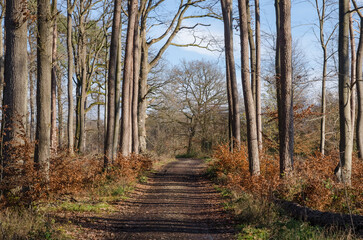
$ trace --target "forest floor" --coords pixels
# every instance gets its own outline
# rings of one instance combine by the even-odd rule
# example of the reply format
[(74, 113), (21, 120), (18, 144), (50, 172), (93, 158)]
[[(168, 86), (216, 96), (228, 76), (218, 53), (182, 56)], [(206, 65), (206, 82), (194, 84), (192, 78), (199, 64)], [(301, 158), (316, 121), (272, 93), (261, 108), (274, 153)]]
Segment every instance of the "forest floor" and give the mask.
[(191, 159), (178, 159), (149, 174), (144, 183), (138, 184), (132, 194), (125, 200), (116, 201), (113, 207), (114, 211), (86, 212), (61, 212), (57, 214), (56, 221), (62, 224), (68, 235), (75, 239), (189, 239), (235, 239), (236, 235), (232, 218), (223, 209), (221, 196), (214, 188), (212, 183), (204, 176), (206, 165), (203, 160)]

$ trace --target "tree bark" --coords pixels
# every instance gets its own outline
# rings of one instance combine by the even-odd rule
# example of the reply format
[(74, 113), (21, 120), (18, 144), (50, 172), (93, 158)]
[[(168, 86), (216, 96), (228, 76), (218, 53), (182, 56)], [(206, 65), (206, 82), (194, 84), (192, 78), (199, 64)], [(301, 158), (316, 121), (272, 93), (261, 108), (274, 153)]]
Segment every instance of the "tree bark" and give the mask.
[(114, 6), (114, 10), (112, 32), (111, 39), (110, 54), (108, 80), (108, 105), (107, 110), (108, 108), (107, 122), (108, 122), (105, 140), (104, 153), (104, 168), (107, 168), (110, 161), (113, 161), (114, 158), (113, 153), (113, 147), (115, 120), (115, 105), (116, 101), (115, 96), (116, 92), (116, 76), (117, 60), (119, 40), (121, 20), (121, 0), (115, 0)]
[(354, 141), (355, 118), (356, 114), (356, 52), (356, 48), (354, 36), (353, 17), (353, 13), (349, 13), (349, 26), (350, 40), (351, 60), (351, 75), (350, 73), (351, 79), (351, 126), (352, 132), (351, 130), (352, 136), (352, 141)]
[(280, 116), (279, 121), (280, 156), (280, 172), (281, 176), (287, 175), (291, 174), (293, 167), (293, 118), (292, 83), (292, 50), (291, 27), (291, 4), (290, 0), (280, 0), (279, 4), (280, 16), (280, 28), (278, 36), (278, 43), (281, 56), (280, 57), (281, 75), (280, 80), (281, 92), (280, 105), (281, 109), (279, 112)]
[(133, 88), (132, 105), (131, 109), (132, 113), (132, 152), (138, 154), (139, 152), (139, 141), (138, 120), (138, 104), (139, 100), (138, 96), (139, 88), (140, 66), (140, 60), (141, 50), (140, 46), (139, 25), (139, 16), (137, 16), (136, 19), (135, 23), (133, 49)]
[(25, 12), (27, 9), (27, 2), (20, 0), (6, 0), (5, 29), (6, 38), (5, 45), (6, 49), (4, 67), (4, 76), (5, 84), (3, 92), (3, 113), (2, 126), (3, 130), (2, 143), (3, 150), (2, 167), (5, 167), (11, 159), (8, 151), (15, 146), (24, 144), (23, 137), (25, 133), (26, 129), (25, 129), (27, 109), (27, 53), (27, 22), (25, 18)]
[(229, 129), (231, 129), (231, 144), (232, 148), (239, 146), (241, 140), (240, 131), (240, 124), (239, 105), (237, 85), (236, 77), (235, 64), (233, 49), (233, 29), (232, 8), (233, 8), (231, 0), (221, 0), (221, 4), (223, 17), (224, 27), (225, 54), (226, 62), (226, 70), (227, 92), (229, 104), (229, 111), (230, 125)]
[(255, 31), (256, 53), (256, 71), (255, 75), (256, 81), (256, 108), (257, 130), (257, 135), (259, 146), (259, 150), (261, 151), (263, 147), (262, 130), (263, 130), (262, 121), (261, 99), (261, 82), (260, 78), (261, 70), (261, 47), (260, 26), (260, 11), (259, 0), (255, 0)]
[(50, 117), (51, 109), (50, 102), (51, 84), (52, 54), (51, 22), (50, 4), (50, 0), (38, 0), (38, 38), (37, 45), (38, 43), (37, 62), (38, 66), (37, 100), (37, 117), (36, 140), (37, 142), (35, 150), (35, 162), (38, 163), (42, 173), (47, 180), (49, 180), (49, 174), (50, 142), (50, 133), (51, 115)]
[(122, 155), (127, 156), (131, 153), (132, 149), (132, 141), (131, 143), (132, 136), (132, 131), (131, 107), (130, 99), (133, 93), (130, 90), (131, 81), (133, 81), (133, 74), (132, 70), (133, 66), (133, 52), (134, 30), (136, 18), (137, 17), (138, 1), (136, 0), (131, 0), (128, 9), (129, 19), (127, 31), (126, 46), (125, 55), (123, 76), (122, 99), (122, 107), (121, 130), (121, 138), (120, 142), (121, 152)]
[(57, 23), (56, 19), (57, 9), (57, 0), (53, 0), (52, 3), (52, 10), (53, 24), (52, 28), (53, 26), (52, 32), (53, 30), (52, 43), (52, 62), (51, 83), (51, 134), (50, 136), (51, 140), (50, 148), (51, 146), (51, 151), (54, 155), (55, 154), (57, 153), (57, 114), (56, 110), (57, 106), (57, 99), (56, 95), (57, 91), (57, 74), (56, 70), (57, 56)]
[(67, 47), (68, 69), (68, 112), (67, 131), (68, 143), (67, 147), (70, 155), (73, 155), (74, 151), (74, 130), (73, 126), (74, 118), (74, 114), (73, 91), (73, 60), (72, 37), (72, 13), (74, 9), (74, 3), (72, 6), (71, 0), (67, 0)]
[(362, 74), (363, 70), (363, 17), (361, 17), (360, 20), (360, 33), (358, 46), (357, 55), (356, 71), (357, 89), (358, 104), (357, 122), (356, 135), (357, 137), (356, 142), (357, 140), (358, 155), (359, 159), (363, 160), (363, 78)]
[(256, 112), (250, 82), (249, 68), (248, 39), (248, 30), (247, 15), (246, 13), (247, 9), (245, 0), (238, 0), (239, 12), (241, 35), (240, 33), (241, 43), (241, 56), (242, 62), (241, 67), (242, 83), (244, 99), (246, 112), (247, 126), (248, 153), (249, 157), (249, 168), (251, 175), (260, 175), (260, 170), (259, 157), (257, 135)]
[(116, 80), (115, 107), (116, 107), (115, 112), (115, 125), (114, 129), (113, 150), (113, 155), (115, 159), (117, 156), (117, 152), (119, 143), (120, 135), (120, 124), (121, 104), (121, 90), (122, 70), (122, 46), (121, 42), (122, 36), (122, 24), (120, 24), (120, 29), (118, 49), (117, 60)]
[(335, 173), (339, 180), (349, 185), (351, 182), (352, 154), (353, 146), (351, 116), (351, 86), (349, 76), (349, 68), (350, 64), (349, 53), (349, 0), (339, 0), (339, 44), (338, 48), (339, 62), (339, 102), (340, 124), (340, 161), (335, 170)]

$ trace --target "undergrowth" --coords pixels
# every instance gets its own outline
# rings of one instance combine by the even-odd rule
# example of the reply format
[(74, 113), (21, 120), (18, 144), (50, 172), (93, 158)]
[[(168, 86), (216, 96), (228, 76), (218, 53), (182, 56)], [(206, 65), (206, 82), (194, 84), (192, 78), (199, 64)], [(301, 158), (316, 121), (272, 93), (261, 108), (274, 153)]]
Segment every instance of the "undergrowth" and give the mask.
[(290, 178), (280, 179), (279, 174), (279, 166), (277, 156), (262, 154), (260, 160), (261, 172), (260, 176), (251, 176), (249, 172), (247, 153), (247, 148), (244, 146), (231, 152), (227, 145), (222, 145), (214, 152), (213, 161), (209, 162), (208, 174), (218, 185), (217, 189), (226, 200), (224, 204), (226, 210), (232, 211), (236, 217), (239, 224), (239, 239), (351, 239), (355, 238), (348, 232), (344, 234), (336, 229), (319, 228), (301, 221), (297, 221), (289, 217), (279, 208), (274, 205), (272, 200), (277, 197), (296, 202), (302, 205), (323, 211), (363, 214), (363, 200), (362, 181), (363, 163), (354, 158), (352, 177), (352, 186), (348, 187), (338, 183), (334, 177), (333, 172), (339, 158), (339, 154), (332, 154), (324, 157), (317, 153), (309, 156), (305, 159), (295, 162), (295, 172)]
[(51, 217), (58, 212), (91, 212), (95, 213), (104, 212), (111, 212), (116, 210), (113, 203), (127, 198), (127, 193), (133, 190), (134, 184), (140, 180), (146, 181), (145, 173), (151, 169), (152, 161), (148, 156), (138, 155), (132, 155), (128, 157), (118, 156), (107, 169), (103, 169), (103, 158), (95, 156), (69, 156), (65, 154), (60, 154), (50, 160), (49, 179), (38, 173), (41, 166), (34, 164), (32, 147), (29, 143), (16, 148), (7, 160), (4, 170), (4, 177), (0, 183), (1, 198), (0, 203), (0, 239), (64, 239), (66, 236)]

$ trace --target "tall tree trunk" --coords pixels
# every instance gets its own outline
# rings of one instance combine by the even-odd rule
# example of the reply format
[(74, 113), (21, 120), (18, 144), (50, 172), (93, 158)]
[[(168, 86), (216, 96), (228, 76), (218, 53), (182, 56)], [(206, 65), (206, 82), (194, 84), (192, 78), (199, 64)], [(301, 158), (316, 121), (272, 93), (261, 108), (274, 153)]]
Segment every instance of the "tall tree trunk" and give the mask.
[(250, 171), (251, 175), (260, 175), (260, 170), (259, 157), (257, 135), (256, 112), (250, 82), (249, 68), (248, 39), (248, 32), (247, 15), (246, 13), (247, 9), (245, 0), (238, 0), (239, 12), (241, 35), (240, 33), (241, 43), (241, 58), (242, 60), (241, 69), (243, 93), (245, 105), (247, 122), (247, 136), (248, 144), (249, 166)]
[(349, 0), (339, 0), (339, 44), (338, 48), (339, 62), (339, 102), (340, 124), (340, 161), (335, 170), (335, 173), (339, 180), (349, 185), (351, 182), (352, 155), (353, 146), (351, 116), (351, 86), (349, 76), (349, 68), (350, 64), (349, 53), (349, 13), (348, 15), (349, 7)]
[(121, 0), (115, 0), (114, 6), (114, 10), (112, 32), (111, 39), (110, 54), (108, 80), (108, 111), (107, 120), (108, 124), (105, 139), (104, 154), (104, 168), (106, 168), (111, 160), (112, 162), (114, 158), (113, 153), (113, 147), (115, 119), (115, 103), (116, 101), (115, 96), (116, 92), (115, 92), (117, 60), (119, 40), (121, 20)]
[(351, 79), (351, 124), (352, 141), (354, 141), (355, 118), (356, 114), (356, 49), (354, 36), (353, 17), (353, 13), (350, 13), (349, 20), (350, 43), (351, 57), (351, 75), (350, 73)]
[(132, 112), (132, 152), (138, 154), (139, 152), (139, 141), (138, 120), (138, 110), (139, 94), (138, 96), (139, 88), (140, 66), (140, 60), (141, 50), (140, 46), (139, 25), (139, 18), (137, 15), (134, 28), (133, 56), (133, 96), (131, 100), (132, 102), (131, 110)]
[[(141, 69), (140, 73), (139, 92), (139, 137), (140, 151), (141, 153), (145, 153), (147, 149), (146, 140), (146, 113), (148, 102), (147, 97), (148, 89), (147, 80), (149, 71), (148, 56), (148, 52), (149, 50), (146, 41), (142, 36), (141, 39), (142, 48), (141, 59)], [(142, 29), (141, 34), (142, 35), (146, 34), (146, 29)]]
[(290, 0), (280, 0), (279, 4), (280, 16), (280, 28), (278, 38), (279, 49), (281, 54), (280, 58), (281, 74), (280, 81), (281, 91), (280, 106), (281, 108), (279, 120), (280, 155), (280, 172), (281, 176), (288, 175), (290, 174), (293, 168), (293, 113), (292, 90), (292, 49), (291, 26), (291, 4)]
[(37, 62), (38, 66), (37, 103), (37, 117), (36, 140), (37, 142), (35, 150), (35, 162), (40, 165), (41, 172), (48, 181), (49, 177), (50, 139), (50, 133), (51, 115), (50, 117), (51, 109), (50, 102), (51, 84), (52, 54), (51, 22), (50, 4), (49, 0), (38, 0), (38, 38), (37, 45), (38, 43)]
[(229, 104), (229, 112), (231, 135), (231, 147), (238, 147), (240, 143), (241, 139), (240, 132), (240, 124), (239, 105), (237, 85), (236, 77), (235, 64), (233, 49), (233, 29), (232, 8), (233, 8), (231, 0), (221, 0), (221, 4), (223, 16), (224, 28), (225, 53), (226, 63), (226, 72), (227, 88), (227, 92)]
[[(85, 110), (87, 94), (86, 87), (87, 89), (87, 72), (86, 53), (87, 55), (86, 48), (86, 40), (85, 17), (83, 13), (82, 13), (79, 20), (79, 43), (78, 41), (79, 54), (80, 78), (80, 89), (79, 106), (77, 110), (78, 112), (78, 126), (79, 131), (78, 140), (78, 153), (85, 153), (86, 142), (86, 138), (85, 134), (86, 128), (85, 123), (86, 125), (86, 114)], [(80, 4), (83, 5), (83, 3)]]
[(52, 3), (52, 7), (53, 23), (52, 50), (52, 62), (51, 83), (51, 136), (50, 134), (51, 142), (50, 146), (53, 154), (56, 154), (57, 150), (57, 114), (56, 110), (57, 106), (57, 100), (56, 96), (57, 86), (57, 74), (56, 70), (57, 56), (57, 23), (56, 19), (57, 9), (57, 0), (53, 0)]
[(68, 69), (68, 112), (67, 131), (68, 143), (67, 147), (70, 155), (73, 155), (74, 151), (74, 130), (73, 126), (74, 118), (74, 114), (73, 91), (73, 60), (72, 37), (72, 13), (74, 9), (74, 3), (72, 6), (71, 0), (67, 0), (67, 47)]
[(278, 124), (280, 127), (281, 118), (280, 120), (281, 112), (281, 103), (280, 105), (281, 99), (281, 86), (280, 82), (281, 74), (281, 55), (279, 39), (280, 32), (280, 11), (279, 2), (282, 0), (275, 0), (275, 4), (276, 28), (276, 38), (275, 67), (275, 71), (276, 91), (277, 108), (278, 114)]
[(321, 45), (323, 46), (323, 67), (322, 86), (322, 90), (321, 107), (321, 111), (322, 117), (321, 122), (320, 141), (320, 151), (323, 156), (325, 153), (325, 146), (326, 126), (326, 88), (327, 68), (327, 51), (325, 45)]
[(358, 104), (357, 125), (356, 131), (357, 140), (358, 156), (362, 161), (363, 157), (363, 78), (362, 74), (363, 70), (363, 17), (361, 17), (360, 22), (360, 33), (358, 46), (357, 55), (356, 70), (357, 90)]
[(250, 50), (250, 58), (251, 78), (251, 86), (254, 102), (256, 102), (256, 92), (257, 88), (256, 83), (256, 49), (254, 40), (253, 36), (253, 32), (251, 24), (251, 15), (250, 11), (249, 0), (246, 0), (246, 5), (247, 9), (246, 14), (247, 12), (247, 17), (248, 35), (248, 39)]
[(127, 32), (126, 45), (124, 65), (123, 79), (122, 96), (122, 108), (121, 131), (121, 141), (120, 139), (121, 154), (125, 156), (129, 155), (131, 153), (132, 145), (131, 139), (132, 135), (132, 128), (130, 102), (130, 98), (132, 94), (130, 90), (131, 81), (133, 81), (133, 74), (132, 70), (133, 66), (133, 52), (134, 30), (136, 18), (137, 17), (138, 1), (136, 0), (132, 0), (129, 4), (128, 10), (129, 14), (129, 18)]
[(25, 129), (27, 109), (27, 71), (27, 22), (25, 18), (28, 3), (21, 0), (6, 0), (5, 29), (6, 39), (5, 43), (6, 49), (4, 67), (4, 75), (5, 85), (3, 91), (3, 111), (2, 126), (3, 130), (2, 153), (2, 167), (5, 167), (7, 163), (11, 160), (11, 156), (8, 151), (13, 147), (24, 143), (23, 138), (26, 129)]
[(260, 11), (259, 0), (255, 0), (255, 31), (256, 53), (256, 71), (255, 75), (256, 79), (256, 108), (257, 130), (257, 134), (259, 146), (259, 150), (262, 150), (263, 145), (262, 132), (262, 119), (261, 98), (261, 82), (260, 78), (261, 70), (261, 47), (260, 26)]
[(122, 46), (121, 42), (122, 36), (122, 24), (120, 24), (120, 28), (119, 41), (117, 53), (117, 60), (116, 81), (116, 87), (115, 85), (116, 90), (115, 97), (115, 108), (116, 106), (115, 113), (115, 125), (114, 130), (113, 149), (113, 154), (114, 158), (117, 157), (117, 152), (119, 144), (120, 134), (120, 123), (121, 103), (121, 90), (122, 70)]
[(59, 148), (63, 148), (63, 140), (64, 136), (63, 131), (63, 111), (62, 94), (63, 94), (62, 89), (62, 83), (61, 78), (62, 77), (58, 76), (57, 87), (57, 95), (58, 113), (58, 146)]

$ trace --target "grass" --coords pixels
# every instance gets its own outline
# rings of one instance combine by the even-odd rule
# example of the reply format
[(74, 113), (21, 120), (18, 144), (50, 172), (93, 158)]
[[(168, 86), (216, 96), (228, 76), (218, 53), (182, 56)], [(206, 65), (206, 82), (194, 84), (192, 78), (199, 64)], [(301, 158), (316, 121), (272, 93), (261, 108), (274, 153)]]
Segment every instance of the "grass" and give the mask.
[(284, 211), (266, 199), (257, 198), (248, 193), (235, 191), (219, 186), (215, 186), (216, 190), (219, 191), (224, 200), (224, 209), (234, 215), (237, 222), (238, 238), (239, 240), (246, 239), (283, 239), (292, 240), (299, 239), (303, 240), (314, 239), (356, 239), (350, 232), (344, 232), (334, 229), (330, 229), (321, 227), (313, 226), (306, 222), (301, 221), (288, 217)]
[(5, 209), (0, 215), (0, 239), (68, 239), (61, 227), (56, 224), (55, 221), (45, 214), (40, 212), (33, 209)]
[(58, 206), (53, 209), (53, 211), (61, 211), (80, 212), (91, 212), (95, 213), (106, 212), (112, 212), (116, 211), (116, 208), (110, 204), (106, 202), (92, 203), (79, 202), (75, 203), (69, 202), (64, 202)]

